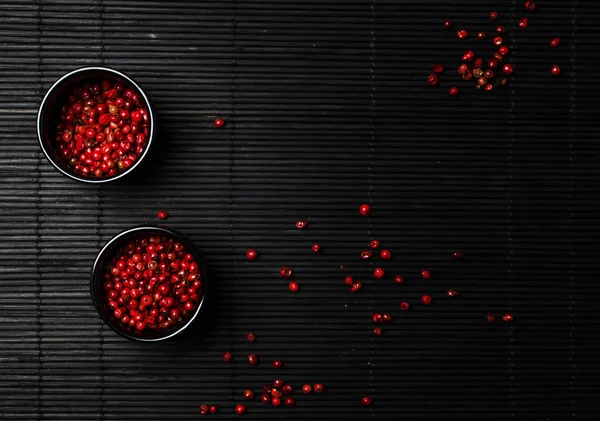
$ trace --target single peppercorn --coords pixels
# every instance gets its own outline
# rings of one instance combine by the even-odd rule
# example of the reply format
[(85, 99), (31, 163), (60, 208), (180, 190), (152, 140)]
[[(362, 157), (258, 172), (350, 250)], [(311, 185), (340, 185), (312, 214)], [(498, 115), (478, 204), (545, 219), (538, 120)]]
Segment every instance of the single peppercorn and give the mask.
[(213, 123), (215, 127), (219, 128), (224, 126), (225, 123), (223, 119), (219, 118), (215, 118)]
[(247, 388), (244, 392), (244, 398), (250, 400), (254, 399), (254, 392), (252, 390), (248, 389)]
[(372, 253), (369, 251), (362, 251), (360, 256), (362, 260), (367, 260), (371, 258), (372, 257)]
[(166, 211), (159, 211), (157, 214), (158, 219), (164, 220), (168, 219), (169, 215), (170, 214)]
[(558, 65), (554, 65), (551, 69), (551, 74), (555, 76), (556, 76), (560, 75), (561, 71), (560, 67)]
[(506, 322), (511, 322), (513, 321), (513, 317), (512, 314), (506, 314), (503, 316), (503, 320)]
[(313, 389), (315, 393), (320, 393), (324, 392), (324, 385), (319, 383), (318, 383), (314, 385)]
[(287, 406), (294, 406), (295, 404), (295, 400), (291, 397), (286, 397), (284, 401), (284, 404)]
[(368, 397), (370, 396), (366, 396), (362, 398), (362, 404), (365, 406), (370, 406), (372, 403), (372, 398)]
[(437, 86), (439, 81), (437, 74), (433, 73), (432, 73), (428, 76), (427, 81), (428, 85), (431, 86)]
[(488, 323), (493, 323), (495, 320), (495, 315), (491, 314), (489, 314), (488, 313), (487, 318)]
[(244, 405), (238, 404), (235, 409), (236, 413), (240, 415), (245, 413), (246, 409), (246, 407)]
[(425, 270), (425, 269), (421, 271), (421, 277), (424, 279), (430, 279), (431, 277), (431, 272), (429, 270)]
[(394, 280), (396, 284), (403, 284), (404, 282), (404, 278), (402, 276), (398, 275), (396, 276), (395, 276)]
[(491, 20), (495, 21), (498, 17), (498, 16), (497, 12), (492, 11), (489, 15)]
[(230, 362), (232, 359), (232, 354), (229, 352), (224, 352), (222, 356), (224, 362)]
[(350, 292), (353, 293), (359, 292), (362, 288), (362, 283), (359, 281), (357, 281), (352, 284), (350, 288)]
[(252, 343), (253, 342), (256, 340), (256, 337), (254, 333), (250, 332), (248, 334), (247, 332), (246, 339), (247, 341)]
[(374, 327), (376, 328), (373, 328), (373, 334), (376, 336), (381, 336), (382, 334), (382, 329), (378, 327)]
[(477, 38), (479, 40), (485, 40), (487, 37), (486, 33), (482, 31), (480, 31), (479, 33), (478, 31)]
[(525, 2), (525, 8), (529, 11), (534, 11), (536, 7), (536, 5), (535, 1), (531, 0), (529, 0)]
[(511, 75), (512, 74), (514, 70), (512, 65), (507, 63), (503, 65), (503, 70), (504, 74), (509, 75)]
[(523, 18), (519, 20), (518, 25), (520, 28), (524, 29), (528, 27), (528, 18)]
[(292, 270), (288, 267), (284, 267), (282, 268), (281, 268), (279, 273), (281, 277), (286, 278), (290, 278), (292, 274)]
[(303, 393), (307, 394), (312, 392), (312, 386), (308, 384), (304, 384), (302, 388)]
[(318, 244), (313, 244), (311, 248), (314, 253), (319, 253), (321, 249), (320, 245)]
[(278, 369), (282, 367), (282, 362), (279, 360), (274, 360), (272, 364), (273, 366), (273, 368)]
[(449, 20), (445, 20), (444, 24), (444, 28), (446, 29), (450, 29), (452, 26), (453, 25), (451, 21)]
[(369, 216), (371, 211), (370, 205), (364, 204), (362, 205), (361, 205), (359, 210), (361, 215), (364, 216)]
[(255, 366), (258, 364), (259, 360), (257, 355), (255, 354), (251, 354), (249, 355), (248, 355), (247, 359), (250, 365)]
[(410, 308), (410, 304), (406, 302), (402, 302), (400, 305), (401, 310), (404, 311), (408, 311)]
[(391, 258), (391, 252), (388, 250), (387, 249), (383, 249), (380, 254), (381, 258), (385, 260), (387, 260)]
[(459, 39), (466, 39), (468, 36), (468, 32), (464, 29), (460, 29), (457, 31), (457, 35)]
[(379, 241), (374, 239), (375, 240), (371, 240), (369, 243), (370, 248), (375, 249), (379, 247), (380, 246), (380, 242)]
[(440, 64), (436, 64), (432, 66), (432, 69), (434, 73), (442, 73), (444, 70), (443, 66), (439, 65)]
[(218, 412), (219, 407), (216, 405), (211, 405), (209, 408), (210, 413), (214, 414)]
[(307, 225), (308, 224), (307, 221), (303, 220), (298, 220), (295, 225), (297, 229), (304, 229)]
[(426, 305), (427, 305), (431, 304), (432, 300), (431, 296), (427, 295), (423, 295), (422, 298), (422, 303)]
[(350, 285), (352, 285), (354, 281), (353, 277), (351, 276), (346, 276), (345, 279), (345, 284)]
[(200, 405), (200, 411), (201, 415), (205, 415), (208, 414), (209, 410), (209, 408), (208, 406), (203, 404), (204, 405)]
[(292, 292), (297, 292), (299, 289), (299, 285), (295, 282), (290, 282), (289, 285), (289, 290)]
[(559, 46), (561, 42), (560, 38), (553, 38), (550, 42), (550, 46), (551, 48), (555, 48)]
[(257, 256), (257, 251), (254, 249), (248, 249), (246, 253), (248, 260), (255, 260)]
[(383, 268), (380, 268), (378, 267), (373, 270), (373, 275), (376, 279), (380, 279), (384, 276), (385, 272)]
[(459, 91), (457, 87), (451, 87), (449, 90), (449, 95), (452, 96), (457, 96), (459, 93)]

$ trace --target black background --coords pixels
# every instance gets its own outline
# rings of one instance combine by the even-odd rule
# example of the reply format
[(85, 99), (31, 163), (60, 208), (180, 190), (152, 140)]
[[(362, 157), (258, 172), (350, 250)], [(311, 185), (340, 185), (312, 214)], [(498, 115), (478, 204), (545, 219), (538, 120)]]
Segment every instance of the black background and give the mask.
[[(595, 1), (539, 1), (536, 12), (525, 12), (524, 1), (220, 1), (210, 2), (15, 0), (0, 3), (0, 418), (10, 420), (196, 420), (200, 403), (220, 404), (219, 419), (230, 418), (246, 387), (258, 389), (278, 377), (299, 389), (303, 383), (325, 383), (325, 395), (296, 395), (297, 408), (272, 408), (250, 401), (245, 419), (569, 420), (597, 419), (599, 388), (598, 240), (599, 224), (598, 54), (600, 9)], [(137, 344), (121, 338), (100, 323), (89, 296), (89, 270), (97, 250), (120, 230), (156, 220), (158, 209), (172, 213), (167, 225), (187, 233), (205, 253), (213, 288), (209, 316), (184, 339), (160, 344)], [(73, 182), (56, 172), (39, 150), (35, 128), (37, 108), (48, 87), (65, 72), (88, 65), (105, 65), (125, 72), (141, 84), (154, 103), (161, 129), (150, 172), (100, 187)], [(498, 11), (516, 73), (508, 85), (490, 92), (477, 91), (456, 73), (463, 52), (471, 48), (487, 58), (493, 50), (491, 41), (477, 42), (474, 36), (481, 29), (493, 34), (490, 10)], [(373, 282), (369, 274), (374, 265), (357, 258), (372, 237), (394, 252), (384, 279)], [(379, 339), (372, 336), (372, 312), (389, 312), (394, 318)], [(292, 267), (302, 292), (293, 295), (276, 273), (284, 264)], [(426, 78), (434, 62), (447, 67), (439, 88), (427, 87)], [(365, 283), (362, 293), (350, 295), (342, 279), (349, 273)], [(359, 217), (358, 206), (372, 202), (372, 217)], [(458, 40), (454, 31), (462, 26), (472, 33), (467, 41)], [(253, 246), (261, 258), (248, 263), (244, 251)], [(244, 358), (255, 351), (262, 363), (252, 368)], [(375, 400), (372, 408), (361, 407), (360, 398), (368, 393)], [(401, 313), (397, 305), (405, 299), (413, 304), (412, 312)], [(530, 28), (518, 29), (515, 23), (519, 17), (529, 16)], [(235, 354), (234, 365), (220, 361), (225, 349)], [(560, 48), (551, 50), (547, 44), (555, 35), (563, 39)], [(293, 223), (304, 217), (310, 228), (296, 231)], [(211, 126), (216, 115), (227, 120), (222, 130)], [(462, 89), (459, 99), (446, 94), (452, 84)], [(422, 267), (433, 271), (429, 282), (418, 278)], [(427, 308), (418, 302), (425, 292), (435, 301)], [(254, 345), (243, 341), (248, 330), (258, 335)], [(516, 319), (510, 326), (499, 319), (509, 311)], [(269, 366), (276, 357), (286, 366), (278, 372)], [(453, 301), (444, 296), (449, 287), (461, 292)], [(559, 78), (549, 75), (553, 63), (563, 68)], [(465, 251), (462, 263), (450, 259), (455, 250)], [(404, 287), (393, 284), (395, 273), (407, 278)], [(317, 241), (324, 253), (316, 257), (309, 248)], [(445, 18), (456, 23), (452, 31), (443, 31)], [(499, 318), (489, 326), (485, 317), (490, 312)]]

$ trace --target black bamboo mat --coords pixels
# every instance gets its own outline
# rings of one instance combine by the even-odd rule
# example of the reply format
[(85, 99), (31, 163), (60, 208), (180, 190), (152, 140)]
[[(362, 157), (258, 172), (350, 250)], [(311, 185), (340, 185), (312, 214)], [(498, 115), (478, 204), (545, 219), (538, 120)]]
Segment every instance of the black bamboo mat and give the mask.
[[(519, 1), (231, 1), (13, 0), (0, 2), (0, 419), (14, 420), (197, 420), (201, 403), (221, 405), (217, 419), (239, 418), (233, 411), (245, 388), (258, 389), (278, 377), (299, 388), (305, 383), (324, 383), (328, 391), (320, 396), (298, 394), (296, 408), (273, 408), (249, 401), (243, 419), (566, 420), (598, 419), (600, 329), (598, 306), (600, 179), (598, 124), (599, 7), (595, 1), (538, 1), (537, 11), (528, 14)], [(156, 220), (158, 209), (171, 212), (167, 225), (187, 233), (205, 253), (212, 281), (211, 308), (205, 323), (180, 340), (158, 344), (137, 344), (118, 337), (99, 321), (88, 293), (89, 272), (94, 255), (107, 240), (125, 228)], [(149, 171), (114, 185), (88, 186), (64, 178), (44, 159), (36, 140), (35, 117), (42, 95), (56, 79), (68, 71), (88, 65), (107, 65), (133, 76), (152, 98), (160, 123), (159, 145)], [(509, 85), (490, 93), (477, 91), (455, 73), (463, 51), (480, 47), (473, 35), (480, 29), (492, 34), (495, 26), (486, 15), (497, 10), (516, 71)], [(394, 252), (382, 281), (368, 276), (375, 263), (361, 262), (358, 256), (372, 237)], [(389, 312), (395, 319), (378, 339), (372, 336), (372, 313)], [(302, 292), (292, 295), (276, 272), (285, 264), (292, 267)], [(447, 67), (439, 88), (429, 88), (425, 82), (434, 62)], [(362, 293), (350, 295), (342, 279), (350, 273), (365, 283)], [(366, 201), (374, 206), (371, 218), (359, 217), (358, 206)], [(261, 357), (261, 365), (251, 368), (244, 359), (252, 351)], [(257, 248), (261, 257), (251, 264), (244, 257), (248, 247)], [(469, 40), (459, 41), (454, 32), (461, 26), (472, 32)], [(460, 98), (449, 98), (446, 90), (455, 83), (462, 90)], [(222, 363), (221, 354), (228, 349), (235, 355), (235, 364)], [(517, 18), (530, 16), (530, 28), (516, 29)], [(309, 220), (309, 228), (299, 232), (293, 225), (300, 218)], [(551, 50), (547, 44), (554, 36), (562, 38), (561, 48)], [(211, 126), (216, 115), (227, 120), (222, 130)], [(425, 292), (434, 298), (431, 307), (418, 304)], [(423, 267), (434, 273), (429, 282), (418, 278)], [(375, 399), (370, 409), (359, 404), (365, 394)], [(269, 364), (278, 357), (286, 367), (276, 372)], [(403, 299), (414, 305), (408, 313), (398, 311)], [(549, 76), (553, 63), (563, 68), (560, 77)], [(315, 257), (309, 246), (320, 242), (323, 254)], [(258, 336), (254, 345), (243, 340), (249, 330)], [(448, 288), (460, 291), (456, 300), (444, 297)], [(456, 23), (452, 31), (442, 30), (445, 18)], [(394, 285), (394, 274), (405, 276), (405, 286)], [(450, 259), (456, 249), (465, 252), (461, 262)], [(504, 313), (515, 314), (512, 325), (501, 321)], [(487, 324), (487, 313), (496, 314), (496, 323)]]

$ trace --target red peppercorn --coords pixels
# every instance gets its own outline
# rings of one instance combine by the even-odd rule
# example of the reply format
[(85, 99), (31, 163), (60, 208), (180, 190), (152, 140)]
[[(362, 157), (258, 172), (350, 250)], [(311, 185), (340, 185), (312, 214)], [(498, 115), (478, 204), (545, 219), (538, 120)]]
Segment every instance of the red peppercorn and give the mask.
[(381, 314), (377, 313), (375, 313), (372, 318), (374, 322), (378, 323), (382, 323), (383, 322), (383, 318)]
[(512, 74), (514, 70), (512, 65), (511, 65), (507, 63), (503, 65), (503, 72), (507, 75), (508, 75)]
[(408, 311), (410, 308), (410, 304), (406, 302), (402, 302), (400, 305), (401, 310), (404, 311)]
[(304, 229), (307, 225), (307, 221), (303, 220), (298, 220), (295, 225), (297, 229)]
[(370, 406), (372, 404), (372, 400), (371, 397), (367, 396), (366, 396), (362, 398), (362, 404), (365, 406)]
[(558, 65), (554, 65), (551, 69), (551, 71), (552, 75), (556, 76), (560, 75), (561, 71), (560, 67)]
[(553, 38), (550, 42), (550, 47), (555, 48), (559, 46), (561, 42), (561, 39), (559, 38)]
[(495, 59), (490, 59), (488, 63), (488, 67), (492, 69), (493, 69), (497, 68), (499, 64), (497, 60)]
[(247, 332), (246, 339), (247, 341), (252, 343), (253, 342), (256, 340), (256, 337), (254, 333), (250, 332), (248, 334)]
[(324, 385), (319, 383), (318, 383), (314, 385), (313, 389), (315, 393), (322, 393), (324, 390)]
[(232, 354), (229, 352), (224, 352), (222, 357), (225, 362), (230, 362), (232, 359)]
[(503, 316), (503, 320), (506, 322), (511, 322), (513, 321), (513, 317), (512, 314), (506, 314)]
[(424, 279), (430, 279), (431, 277), (431, 272), (429, 270), (425, 270), (425, 269), (421, 271), (421, 277)]
[(446, 294), (449, 298), (455, 297), (459, 295), (458, 291), (454, 290), (448, 290)]
[(257, 251), (254, 249), (248, 249), (246, 253), (248, 260), (252, 260), (256, 259), (257, 255)]
[(536, 5), (535, 1), (529, 0), (525, 2), (525, 8), (529, 11), (534, 11), (536, 7)]
[(489, 15), (491, 20), (495, 21), (498, 17), (498, 14), (496, 12), (492, 11)]
[(463, 63), (463, 64), (460, 65), (458, 69), (458, 73), (462, 75), (468, 72), (469, 70), (468, 65)]
[(236, 413), (240, 415), (245, 413), (246, 409), (246, 407), (244, 405), (238, 404), (235, 409)]
[(432, 69), (434, 73), (442, 73), (444, 70), (443, 66), (439, 65), (440, 64), (436, 64), (432, 66)]
[(449, 91), (449, 94), (452, 96), (457, 96), (459, 93), (459, 91), (457, 87), (451, 87)]
[(503, 57), (509, 53), (509, 49), (508, 47), (503, 45), (502, 47), (501, 45), (498, 51)]
[(495, 320), (495, 315), (491, 314), (489, 314), (488, 313), (487, 318), (488, 323), (493, 323)]
[(494, 45), (498, 46), (502, 45), (503, 42), (503, 38), (499, 36), (497, 37), (495, 37), (493, 43), (494, 41)]
[(353, 283), (350, 288), (350, 292), (353, 293), (359, 292), (362, 288), (362, 284), (360, 281), (356, 281), (358, 282)]
[(219, 118), (216, 118), (213, 123), (215, 127), (219, 128), (224, 126), (225, 123), (223, 119)]
[(375, 327), (373, 330), (373, 334), (376, 336), (381, 336), (382, 334), (382, 329), (378, 327)]
[(404, 280), (402, 276), (398, 275), (396, 276), (395, 276), (394, 280), (396, 284), (403, 284), (404, 282)]
[(280, 388), (284, 385), (284, 381), (279, 379), (275, 380), (274, 379), (273, 386), (276, 388)]
[(493, 85), (488, 83), (489, 84), (486, 84), (484, 88), (486, 91), (490, 91), (493, 90)]
[(474, 65), (475, 68), (481, 68), (483, 65), (483, 60), (480, 58), (479, 58), (475, 60)]
[(321, 249), (320, 245), (318, 244), (313, 244), (312, 247), (312, 251), (315, 253), (319, 253)]
[(423, 295), (422, 298), (422, 303), (426, 305), (427, 305), (431, 304), (432, 300), (431, 296), (427, 295)]
[(248, 389), (244, 390), (244, 398), (249, 400), (254, 399), (254, 392), (252, 390)]
[(292, 270), (288, 267), (284, 267), (280, 269), (280, 276), (284, 278), (290, 278), (292, 274)]
[(295, 404), (295, 400), (291, 397), (286, 397), (284, 402), (286, 406), (294, 406)]
[(292, 282), (289, 283), (289, 290), (292, 292), (297, 292), (299, 289), (299, 287), (297, 283), (292, 281)]
[(496, 32), (500, 33), (504, 33), (506, 32), (506, 28), (503, 26), (497, 26), (496, 31)]
[(304, 384), (302, 388), (303, 393), (307, 394), (310, 393), (311, 393), (312, 389), (311, 385), (307, 384)]
[(157, 213), (157, 217), (162, 220), (164, 220), (168, 218), (169, 217), (169, 213), (166, 211), (160, 211)]
[(520, 28), (524, 29), (528, 27), (528, 18), (523, 18), (519, 20), (518, 25)]
[(282, 367), (282, 362), (279, 360), (274, 360), (272, 364), (275, 369), (278, 369)]
[(353, 277), (351, 276), (346, 276), (345, 279), (345, 284), (350, 285), (352, 285), (354, 281)]
[(208, 414), (209, 410), (209, 407), (206, 405), (200, 405), (200, 411), (201, 415), (205, 415)]
[(387, 260), (391, 258), (391, 252), (389, 250), (385, 249), (383, 249), (380, 254), (381, 258)]
[(487, 36), (485, 32), (481, 31), (479, 32), (478, 32), (477, 36), (478, 40), (482, 40), (486, 39)]
[(269, 404), (271, 401), (271, 397), (270, 395), (265, 393), (266, 394), (262, 394), (261, 399), (262, 403), (265, 404)]
[(470, 62), (474, 60), (475, 59), (475, 55), (474, 52), (469, 50), (463, 56), (462, 60), (465, 61)]
[(362, 204), (359, 210), (361, 215), (364, 216), (369, 216), (371, 211), (371, 210), (370, 206), (366, 204)]
[(459, 251), (453, 253), (453, 258), (459, 260), (457, 259), (462, 259), (463, 255), (463, 252)]
[(466, 39), (468, 36), (468, 32), (464, 29), (460, 29), (457, 31), (457, 35), (459, 39)]
[(384, 322), (391, 322), (392, 320), (392, 316), (386, 313), (385, 312), (382, 316)]
[(439, 80), (437, 74), (433, 73), (431, 73), (428, 77), (427, 82), (429, 86), (437, 86)]
[(288, 394), (292, 392), (293, 390), (292, 386), (288, 384), (284, 384), (286, 385), (283, 385), (282, 390), (284, 394)]
[(377, 249), (375, 248), (379, 247), (379, 241), (377, 240), (373, 240), (369, 241), (369, 247), (373, 248), (371, 249)]
[(273, 397), (271, 401), (272, 405), (275, 406), (279, 406), (281, 403), (280, 399), (276, 397)]
[(259, 360), (257, 355), (255, 354), (249, 354), (247, 358), (250, 365), (255, 366), (258, 364)]
[(385, 274), (384, 269), (378, 267), (373, 270), (373, 276), (378, 279), (381, 279), (384, 275)]
[(450, 20), (446, 20), (444, 23), (444, 28), (447, 29), (451, 28), (452, 26), (452, 22)]
[(209, 408), (210, 413), (214, 413), (213, 414), (218, 412), (218, 408), (219, 409), (217, 405), (211, 405)]
[(363, 251), (362, 253), (361, 251), (361, 256), (360, 256), (362, 260), (367, 260), (371, 258), (372, 257), (372, 253), (369, 251)]

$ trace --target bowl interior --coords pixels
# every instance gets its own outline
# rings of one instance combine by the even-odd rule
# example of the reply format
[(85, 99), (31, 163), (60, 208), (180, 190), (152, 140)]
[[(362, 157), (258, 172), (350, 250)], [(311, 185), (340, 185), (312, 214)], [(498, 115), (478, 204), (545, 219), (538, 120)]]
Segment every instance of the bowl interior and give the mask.
[[(118, 333), (128, 338), (143, 341), (156, 341), (166, 339), (179, 333), (192, 323), (205, 307), (208, 282), (205, 267), (200, 253), (191, 241), (184, 236), (166, 227), (154, 226), (144, 226), (127, 230), (116, 236), (107, 243), (97, 256), (92, 272), (91, 287), (91, 293), (94, 304), (105, 323)], [(159, 235), (169, 237), (182, 243), (186, 251), (192, 254), (199, 267), (202, 283), (200, 300), (195, 309), (189, 314), (177, 325), (158, 332), (149, 331), (139, 332), (134, 329), (125, 328), (112, 317), (112, 310), (108, 307), (104, 289), (104, 275), (106, 266), (118, 248), (124, 245), (130, 240), (141, 236), (145, 237), (150, 235)]]
[[(41, 105), (38, 118), (38, 135), (43, 150), (50, 162), (64, 174), (80, 181), (91, 182), (103, 182), (119, 178), (133, 170), (142, 160), (150, 148), (153, 140), (154, 128), (153, 114), (147, 97), (135, 82), (125, 75), (111, 69), (95, 68), (89, 68), (79, 69), (64, 76), (55, 83), (48, 92)], [(71, 168), (58, 153), (54, 139), (56, 132), (56, 126), (60, 121), (61, 107), (66, 104), (69, 93), (76, 87), (85, 83), (96, 84), (103, 80), (108, 80), (114, 83), (119, 83), (131, 89), (142, 98), (144, 104), (150, 115), (150, 133), (146, 147), (137, 161), (130, 167), (114, 176), (92, 177), (87, 177)]]

